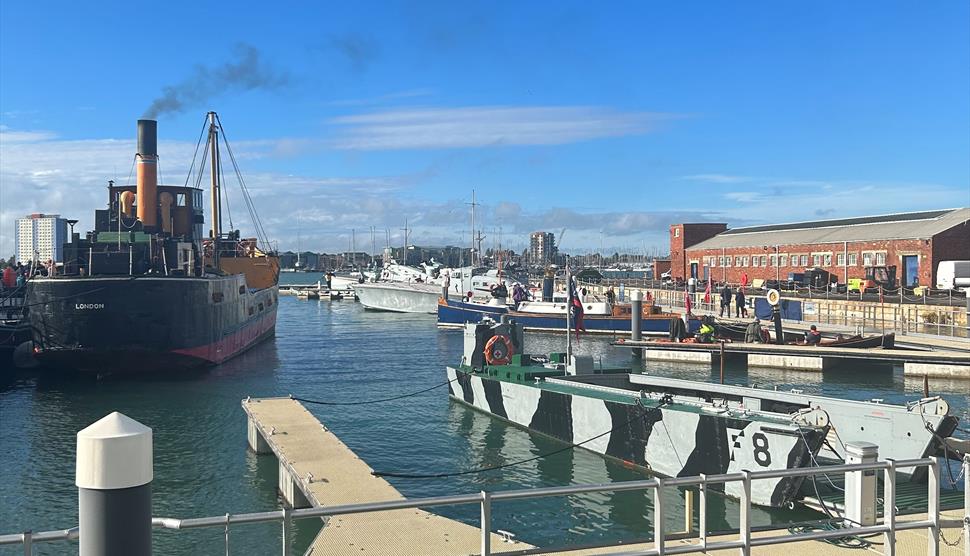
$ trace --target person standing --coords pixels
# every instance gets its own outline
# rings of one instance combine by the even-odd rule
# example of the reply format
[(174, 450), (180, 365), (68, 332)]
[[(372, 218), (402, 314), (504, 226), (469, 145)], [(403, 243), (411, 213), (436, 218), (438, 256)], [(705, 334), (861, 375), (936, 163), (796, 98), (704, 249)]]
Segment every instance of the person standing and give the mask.
[(445, 271), (444, 274), (442, 286), (442, 298), (446, 303), (449, 297), (450, 281), (450, 273), (447, 271)]
[(739, 288), (735, 295), (736, 313), (736, 318), (747, 318), (747, 310), (745, 304), (745, 296), (743, 288)]
[(612, 286), (611, 287), (610, 286), (606, 292), (607, 303), (608, 302), (612, 306), (615, 302), (615, 297), (616, 299), (615, 293)]
[(746, 288), (748, 286), (749, 280), (746, 271), (742, 271), (742, 273), (740, 287), (742, 289)]
[(720, 311), (719, 316), (724, 317), (726, 312), (728, 318), (730, 316), (730, 306), (732, 298), (732, 290), (726, 282), (720, 293)]

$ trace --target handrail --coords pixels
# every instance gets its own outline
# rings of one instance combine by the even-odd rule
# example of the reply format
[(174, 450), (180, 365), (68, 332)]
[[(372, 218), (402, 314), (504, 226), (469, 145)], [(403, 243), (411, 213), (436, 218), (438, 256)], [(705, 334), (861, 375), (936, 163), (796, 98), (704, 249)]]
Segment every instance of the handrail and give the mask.
[[(290, 509), (195, 518), (156, 517), (152, 519), (152, 527), (176, 530), (209, 527), (228, 527), (233, 524), (282, 522), (284, 534), (283, 553), (287, 555), (290, 520), (408, 509), (474, 504), (481, 504), (482, 555), (490, 554), (491, 504), (495, 502), (589, 493), (652, 490), (654, 494), (654, 548), (637, 554), (686, 554), (720, 549), (739, 548), (746, 554), (754, 547), (856, 535), (885, 534), (888, 542), (894, 542), (896, 531), (929, 528), (933, 539), (940, 539), (940, 528), (947, 525), (961, 525), (970, 530), (970, 504), (964, 522), (942, 521), (939, 514), (940, 468), (936, 458), (911, 459), (778, 470), (730, 473), (689, 477), (661, 478), (613, 483), (573, 485), (475, 493), (401, 500), (315, 507), (295, 510)], [(752, 482), (757, 480), (812, 476), (824, 474), (883, 470), (885, 475), (884, 496), (886, 500), (895, 500), (895, 472), (898, 468), (928, 467), (928, 514), (926, 520), (897, 522), (895, 504), (886, 504), (883, 522), (877, 525), (844, 527), (836, 530), (751, 538), (750, 515)], [(698, 543), (666, 547), (665, 543), (671, 535), (664, 530), (664, 507), (660, 493), (665, 488), (699, 486), (701, 490), (700, 500), (701, 524)], [(741, 516), (738, 540), (708, 541), (705, 521), (708, 485), (741, 481)], [(0, 535), (0, 545), (23, 544), (29, 555), (31, 543), (76, 539), (79, 533), (76, 527), (59, 531), (29, 532)], [(963, 460), (964, 476), (970, 476), (970, 455)], [(937, 554), (930, 541), (930, 553)]]

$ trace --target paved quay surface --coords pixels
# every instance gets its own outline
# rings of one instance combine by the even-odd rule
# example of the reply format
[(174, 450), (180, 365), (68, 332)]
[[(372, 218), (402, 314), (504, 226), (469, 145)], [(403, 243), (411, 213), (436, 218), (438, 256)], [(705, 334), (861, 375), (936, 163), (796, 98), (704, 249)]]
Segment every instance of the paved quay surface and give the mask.
[[(325, 506), (385, 501), (404, 500), (402, 494), (382, 478), (371, 475), (372, 469), (331, 432), (299, 402), (288, 398), (248, 399), (242, 402), (244, 410), (255, 421), (278, 458), (288, 464), (300, 481), (300, 486), (312, 506)], [(375, 513), (331, 517), (310, 546), (307, 555), (430, 555), (478, 554), (480, 550), (480, 536), (478, 528), (419, 509), (409, 509)], [(492, 533), (492, 549), (495, 553), (532, 548), (524, 543), (504, 543), (501, 537)]]
[[(299, 486), (313, 506), (349, 504), (405, 499), (399, 492), (383, 478), (371, 475), (372, 469), (330, 431), (299, 402), (288, 398), (243, 399), (242, 405), (278, 458), (289, 466), (292, 473), (299, 477)], [(418, 509), (385, 512), (332, 517), (311, 544), (307, 555), (457, 555), (479, 554), (479, 528)], [(790, 556), (824, 556), (848, 554), (883, 554), (882, 535), (868, 539), (875, 544), (865, 550), (840, 548), (817, 540), (754, 548), (754, 555), (786, 554)], [(570, 555), (626, 554), (653, 549), (653, 543), (624, 545), (593, 549), (553, 552), (532, 551), (533, 547), (522, 542), (505, 543), (500, 536), (492, 533), (492, 551), (497, 553), (527, 550), (531, 553)], [(897, 532), (897, 554), (903, 556), (927, 554), (927, 530)], [(963, 538), (955, 547), (940, 543), (941, 556), (963, 556), (967, 539)], [(944, 537), (952, 542), (961, 537), (959, 528), (944, 529)], [(963, 509), (944, 512), (941, 519), (962, 519)], [(698, 542), (693, 540), (669, 540), (666, 547), (671, 548)], [(777, 536), (785, 532), (775, 531), (753, 533), (753, 537)], [(707, 552), (713, 555), (736, 555), (737, 549)], [(735, 534), (709, 538), (711, 542), (739, 538)], [(899, 521), (924, 519), (924, 515), (899, 516)]]

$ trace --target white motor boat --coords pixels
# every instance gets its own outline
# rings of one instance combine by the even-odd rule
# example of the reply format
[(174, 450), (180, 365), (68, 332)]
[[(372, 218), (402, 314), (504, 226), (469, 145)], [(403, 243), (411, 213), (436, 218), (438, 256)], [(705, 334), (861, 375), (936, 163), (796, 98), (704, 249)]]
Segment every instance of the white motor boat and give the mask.
[(442, 293), (442, 287), (437, 284), (389, 282), (377, 282), (374, 283), (353, 284), (353, 288), (360, 302), (366, 309), (382, 311), (413, 313), (437, 314), (438, 301)]

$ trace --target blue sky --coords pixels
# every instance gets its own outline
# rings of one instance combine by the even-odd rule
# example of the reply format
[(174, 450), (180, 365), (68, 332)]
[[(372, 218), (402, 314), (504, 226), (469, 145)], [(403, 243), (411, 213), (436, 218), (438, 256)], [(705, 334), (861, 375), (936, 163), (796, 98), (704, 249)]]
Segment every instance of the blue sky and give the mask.
[[(522, 248), (530, 231), (567, 229), (563, 243), (566, 250), (666, 250), (668, 224), (678, 221), (724, 221), (733, 226), (970, 205), (970, 4), (952, 2), (868, 2), (526, 3), (208, 3), (1, 3), (0, 16), (0, 252), (12, 252), (13, 219), (27, 212), (61, 212), (90, 226), (94, 209), (104, 205), (106, 179), (127, 180), (134, 148), (134, 122), (157, 100), (179, 100), (181, 107), (158, 113), (163, 179), (182, 183), (206, 110), (219, 111), (270, 234), (284, 248), (295, 248), (297, 231), (304, 249), (346, 249), (352, 227), (369, 240), (371, 225), (398, 244), (405, 217), (412, 224), (415, 243), (467, 243), (471, 189), (483, 204), (478, 215), (491, 239)], [(241, 199), (237, 199), (236, 225), (248, 229)]]

